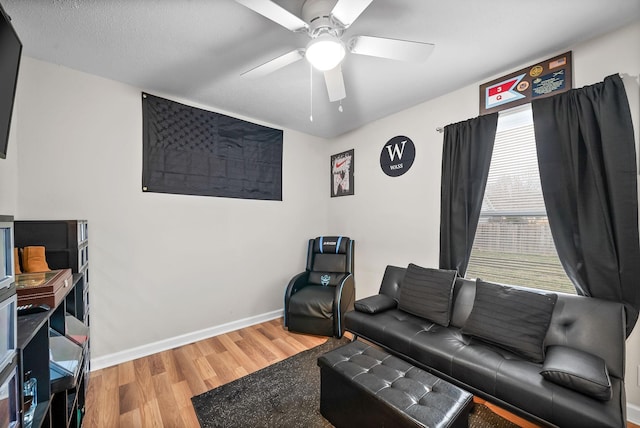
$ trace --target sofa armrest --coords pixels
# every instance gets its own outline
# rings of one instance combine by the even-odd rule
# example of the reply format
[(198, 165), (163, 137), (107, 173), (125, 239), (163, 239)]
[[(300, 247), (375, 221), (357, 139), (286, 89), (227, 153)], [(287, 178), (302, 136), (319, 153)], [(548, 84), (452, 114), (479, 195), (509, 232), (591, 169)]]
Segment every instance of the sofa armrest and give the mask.
[(335, 288), (334, 302), (338, 302), (334, 306), (333, 313), (334, 331), (338, 338), (342, 337), (344, 330), (343, 319), (344, 321), (344, 314), (348, 311), (353, 309), (355, 298), (355, 283), (353, 274), (349, 273), (344, 275), (340, 280), (339, 284)]
[(389, 309), (397, 308), (397, 301), (394, 299), (384, 294), (378, 294), (361, 299), (355, 302), (354, 306), (356, 311), (372, 314), (374, 314), (385, 311)]
[(284, 327), (288, 326), (288, 316), (287, 318), (289, 302), (291, 296), (303, 288), (308, 284), (308, 280), (309, 272), (305, 271), (296, 275), (290, 280), (285, 292), (284, 299)]

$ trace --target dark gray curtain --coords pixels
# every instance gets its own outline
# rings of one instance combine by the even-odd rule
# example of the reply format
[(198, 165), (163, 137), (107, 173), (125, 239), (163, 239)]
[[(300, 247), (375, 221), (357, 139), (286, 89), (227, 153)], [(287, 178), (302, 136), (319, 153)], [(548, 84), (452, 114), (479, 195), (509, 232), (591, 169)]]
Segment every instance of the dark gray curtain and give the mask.
[(542, 189), (551, 229), (558, 254), (566, 272), (580, 294), (624, 303), (626, 308), (628, 337), (636, 322), (640, 305), (640, 254), (638, 230), (637, 173), (633, 128), (629, 106), (622, 80), (617, 74), (597, 84), (551, 97), (533, 101), (532, 106)]
[(445, 269), (457, 270), (460, 277), (465, 275), (477, 226), (489, 170), (497, 126), (498, 114), (493, 113), (446, 126), (444, 132), (441, 193), (440, 252), (440, 268)]

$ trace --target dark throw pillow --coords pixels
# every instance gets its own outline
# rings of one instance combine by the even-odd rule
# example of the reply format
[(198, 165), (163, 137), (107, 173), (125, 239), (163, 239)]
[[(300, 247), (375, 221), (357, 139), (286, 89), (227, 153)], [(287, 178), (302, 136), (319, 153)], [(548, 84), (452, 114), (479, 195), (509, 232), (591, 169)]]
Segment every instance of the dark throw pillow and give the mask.
[(477, 279), (476, 284), (476, 293), (473, 308), (462, 329), (463, 334), (471, 335), (502, 347), (520, 355), (534, 362), (542, 362), (544, 358), (544, 349), (543, 344), (557, 298), (557, 294), (533, 292), (487, 282)]
[(611, 384), (607, 368), (604, 360), (594, 355), (575, 349), (559, 345), (555, 345), (548, 348), (544, 364), (540, 373), (544, 378), (557, 384), (574, 390), (602, 401), (609, 401), (612, 397)]
[(452, 270), (445, 270), (425, 268), (413, 264), (409, 264), (401, 284), (398, 302), (398, 308), (404, 311), (431, 321), (446, 327), (450, 321), (453, 290), (457, 272)]
[(378, 294), (365, 298), (359, 300), (354, 303), (354, 307), (356, 311), (372, 314), (374, 314), (385, 311), (391, 309), (396, 308), (397, 304), (396, 300), (386, 295), (382, 294)]

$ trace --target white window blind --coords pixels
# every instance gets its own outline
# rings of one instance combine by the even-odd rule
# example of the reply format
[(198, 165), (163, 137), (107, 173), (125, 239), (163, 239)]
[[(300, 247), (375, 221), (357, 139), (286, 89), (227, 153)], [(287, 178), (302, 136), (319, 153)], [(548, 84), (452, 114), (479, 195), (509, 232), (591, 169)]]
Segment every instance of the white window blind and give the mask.
[(466, 275), (469, 279), (475, 277), (489, 281), (571, 293), (575, 294), (575, 290), (560, 264), (550, 230), (543, 198), (538, 168), (532, 115), (530, 105), (500, 113), (492, 158), (478, 226)]

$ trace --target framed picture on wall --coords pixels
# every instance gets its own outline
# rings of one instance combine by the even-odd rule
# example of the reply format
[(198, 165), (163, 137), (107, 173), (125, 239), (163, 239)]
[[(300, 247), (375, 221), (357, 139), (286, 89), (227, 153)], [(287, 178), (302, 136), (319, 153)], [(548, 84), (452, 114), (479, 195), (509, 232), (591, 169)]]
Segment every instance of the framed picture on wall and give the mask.
[(331, 197), (345, 196), (354, 194), (354, 148), (331, 156)]

